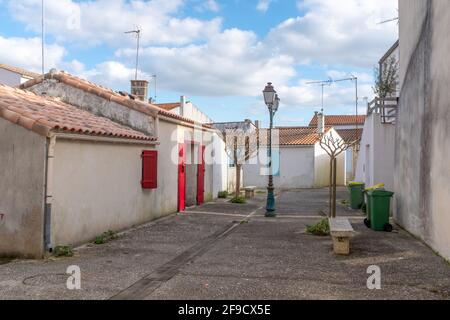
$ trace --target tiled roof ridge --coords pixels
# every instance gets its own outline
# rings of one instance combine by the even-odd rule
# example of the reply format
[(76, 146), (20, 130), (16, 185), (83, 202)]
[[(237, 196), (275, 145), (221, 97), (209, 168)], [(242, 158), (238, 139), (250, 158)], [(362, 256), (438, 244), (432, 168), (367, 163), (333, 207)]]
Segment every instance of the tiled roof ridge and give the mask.
[(36, 78), (40, 76), (40, 74), (27, 70), (23, 68), (18, 67), (5, 64), (0, 64), (0, 68), (11, 72), (18, 73), (25, 76), (33, 78)]
[[(354, 125), (355, 123), (355, 118), (357, 119), (357, 123), (362, 125), (367, 117), (368, 116), (364, 115), (357, 115), (359, 116), (353, 115), (325, 115), (325, 123), (328, 125)], [(317, 124), (317, 117), (318, 116), (314, 115), (309, 124), (311, 126), (316, 126)], [(332, 121), (332, 123), (327, 123), (327, 121)], [(337, 120), (335, 119), (340, 119), (341, 121)], [(328, 119), (333, 119), (331, 120)]]
[(15, 94), (22, 96), (29, 96), (39, 101), (33, 101), (34, 104), (45, 106), (47, 102), (55, 107), (61, 106), (75, 110), (82, 116), (86, 112), (90, 117), (102, 120), (102, 125), (110, 124), (113, 127), (109, 130), (101, 129), (94, 129), (91, 125), (83, 127), (81, 124), (70, 125), (70, 124), (65, 125), (55, 121), (49, 120), (42, 116), (34, 115), (29, 111), (21, 109), (11, 104), (7, 106), (0, 106), (0, 117), (13, 123), (23, 127), (45, 137), (49, 137), (51, 132), (66, 132), (107, 137), (113, 137), (136, 140), (149, 141), (156, 141), (155, 137), (151, 137), (127, 127), (116, 123), (106, 118), (100, 117), (84, 111), (64, 102), (57, 98), (38, 95), (30, 91), (11, 87), (0, 84), (0, 90), (4, 93), (3, 97), (9, 97), (11, 99), (16, 99), (21, 98), (14, 95)]
[[(97, 84), (75, 76), (64, 71), (55, 70), (53, 69), (48, 73), (35, 79), (26, 82), (19, 87), (25, 89), (29, 88), (46, 80), (51, 79), (55, 79), (68, 85), (96, 95), (102, 98), (119, 104), (142, 113), (153, 116), (157, 114), (170, 118), (191, 124), (196, 124), (194, 120), (181, 116), (169, 111), (164, 110), (156, 105), (145, 102), (136, 99), (132, 99), (129, 97), (134, 97), (133, 95), (126, 93), (126, 95), (116, 92), (109, 88), (101, 86)], [(206, 124), (204, 127), (208, 127)]]

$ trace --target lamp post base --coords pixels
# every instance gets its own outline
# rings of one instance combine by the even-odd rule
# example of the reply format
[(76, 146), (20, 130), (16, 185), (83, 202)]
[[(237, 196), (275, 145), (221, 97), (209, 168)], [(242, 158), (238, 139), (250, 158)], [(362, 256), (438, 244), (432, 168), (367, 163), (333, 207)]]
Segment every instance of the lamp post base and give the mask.
[(269, 218), (273, 218), (277, 216), (275, 211), (276, 211), (275, 207), (275, 203), (274, 188), (270, 188), (269, 186), (268, 191), (268, 193), (266, 210), (266, 214), (265, 216)]

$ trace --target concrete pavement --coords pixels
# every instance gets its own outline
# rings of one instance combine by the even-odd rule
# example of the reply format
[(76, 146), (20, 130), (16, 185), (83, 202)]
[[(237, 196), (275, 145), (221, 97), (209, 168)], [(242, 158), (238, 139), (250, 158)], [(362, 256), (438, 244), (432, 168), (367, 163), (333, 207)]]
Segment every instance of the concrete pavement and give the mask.
[[(37, 261), (15, 261), (0, 265), (0, 299), (249, 299), (450, 299), (450, 265), (424, 245), (405, 232), (397, 228), (393, 233), (377, 233), (367, 229), (363, 223), (363, 215), (339, 205), (338, 216), (348, 216), (358, 234), (353, 241), (352, 254), (346, 258), (333, 255), (331, 239), (311, 236), (305, 233), (306, 225), (315, 223), (324, 217), (327, 204), (327, 190), (294, 190), (282, 192), (277, 199), (278, 219), (268, 219), (264, 217), (264, 195), (259, 195), (247, 204), (240, 205), (219, 201), (188, 210), (185, 214), (171, 216), (122, 234), (118, 239), (101, 246), (90, 245), (77, 249), (75, 257)], [(79, 265), (82, 273), (82, 290), (68, 291), (65, 284), (68, 277), (65, 273), (69, 265)], [(374, 264), (381, 268), (382, 290), (367, 290), (367, 268)], [(338, 200), (347, 198), (343, 188), (338, 195)]]

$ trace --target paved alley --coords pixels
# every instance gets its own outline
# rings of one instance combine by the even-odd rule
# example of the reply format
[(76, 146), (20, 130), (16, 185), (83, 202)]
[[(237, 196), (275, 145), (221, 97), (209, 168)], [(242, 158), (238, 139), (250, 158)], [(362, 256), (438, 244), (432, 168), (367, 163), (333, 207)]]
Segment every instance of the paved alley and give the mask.
[[(264, 217), (265, 195), (260, 193), (256, 198), (243, 205), (232, 204), (222, 200), (189, 210), (184, 214), (170, 216), (122, 234), (115, 240), (100, 246), (90, 244), (77, 249), (74, 257), (31, 261), (19, 260), (0, 264), (0, 299), (450, 299), (450, 265), (424, 245), (396, 226), (393, 233), (377, 233), (367, 229), (363, 223), (363, 216), (339, 204), (338, 215), (349, 217), (357, 233), (352, 243), (352, 254), (346, 258), (333, 255), (331, 238), (311, 236), (305, 233), (306, 225), (319, 222), (326, 214), (328, 193), (325, 189), (283, 191), (277, 198), (278, 218), (270, 219)], [(70, 291), (66, 287), (67, 277), (66, 268), (75, 264), (81, 268), (81, 290)], [(382, 290), (367, 290), (367, 268), (375, 264), (381, 268)], [(343, 188), (338, 195), (339, 200), (347, 198), (346, 192)]]

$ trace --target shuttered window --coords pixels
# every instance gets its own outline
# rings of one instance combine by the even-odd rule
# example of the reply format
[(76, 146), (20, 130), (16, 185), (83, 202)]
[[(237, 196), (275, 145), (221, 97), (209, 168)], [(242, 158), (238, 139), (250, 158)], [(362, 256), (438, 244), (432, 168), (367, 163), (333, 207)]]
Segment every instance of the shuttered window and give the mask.
[(142, 156), (142, 179), (141, 184), (143, 189), (157, 189), (157, 177), (158, 169), (157, 171), (158, 156), (158, 152), (154, 150), (150, 150), (146, 151), (143, 151)]

